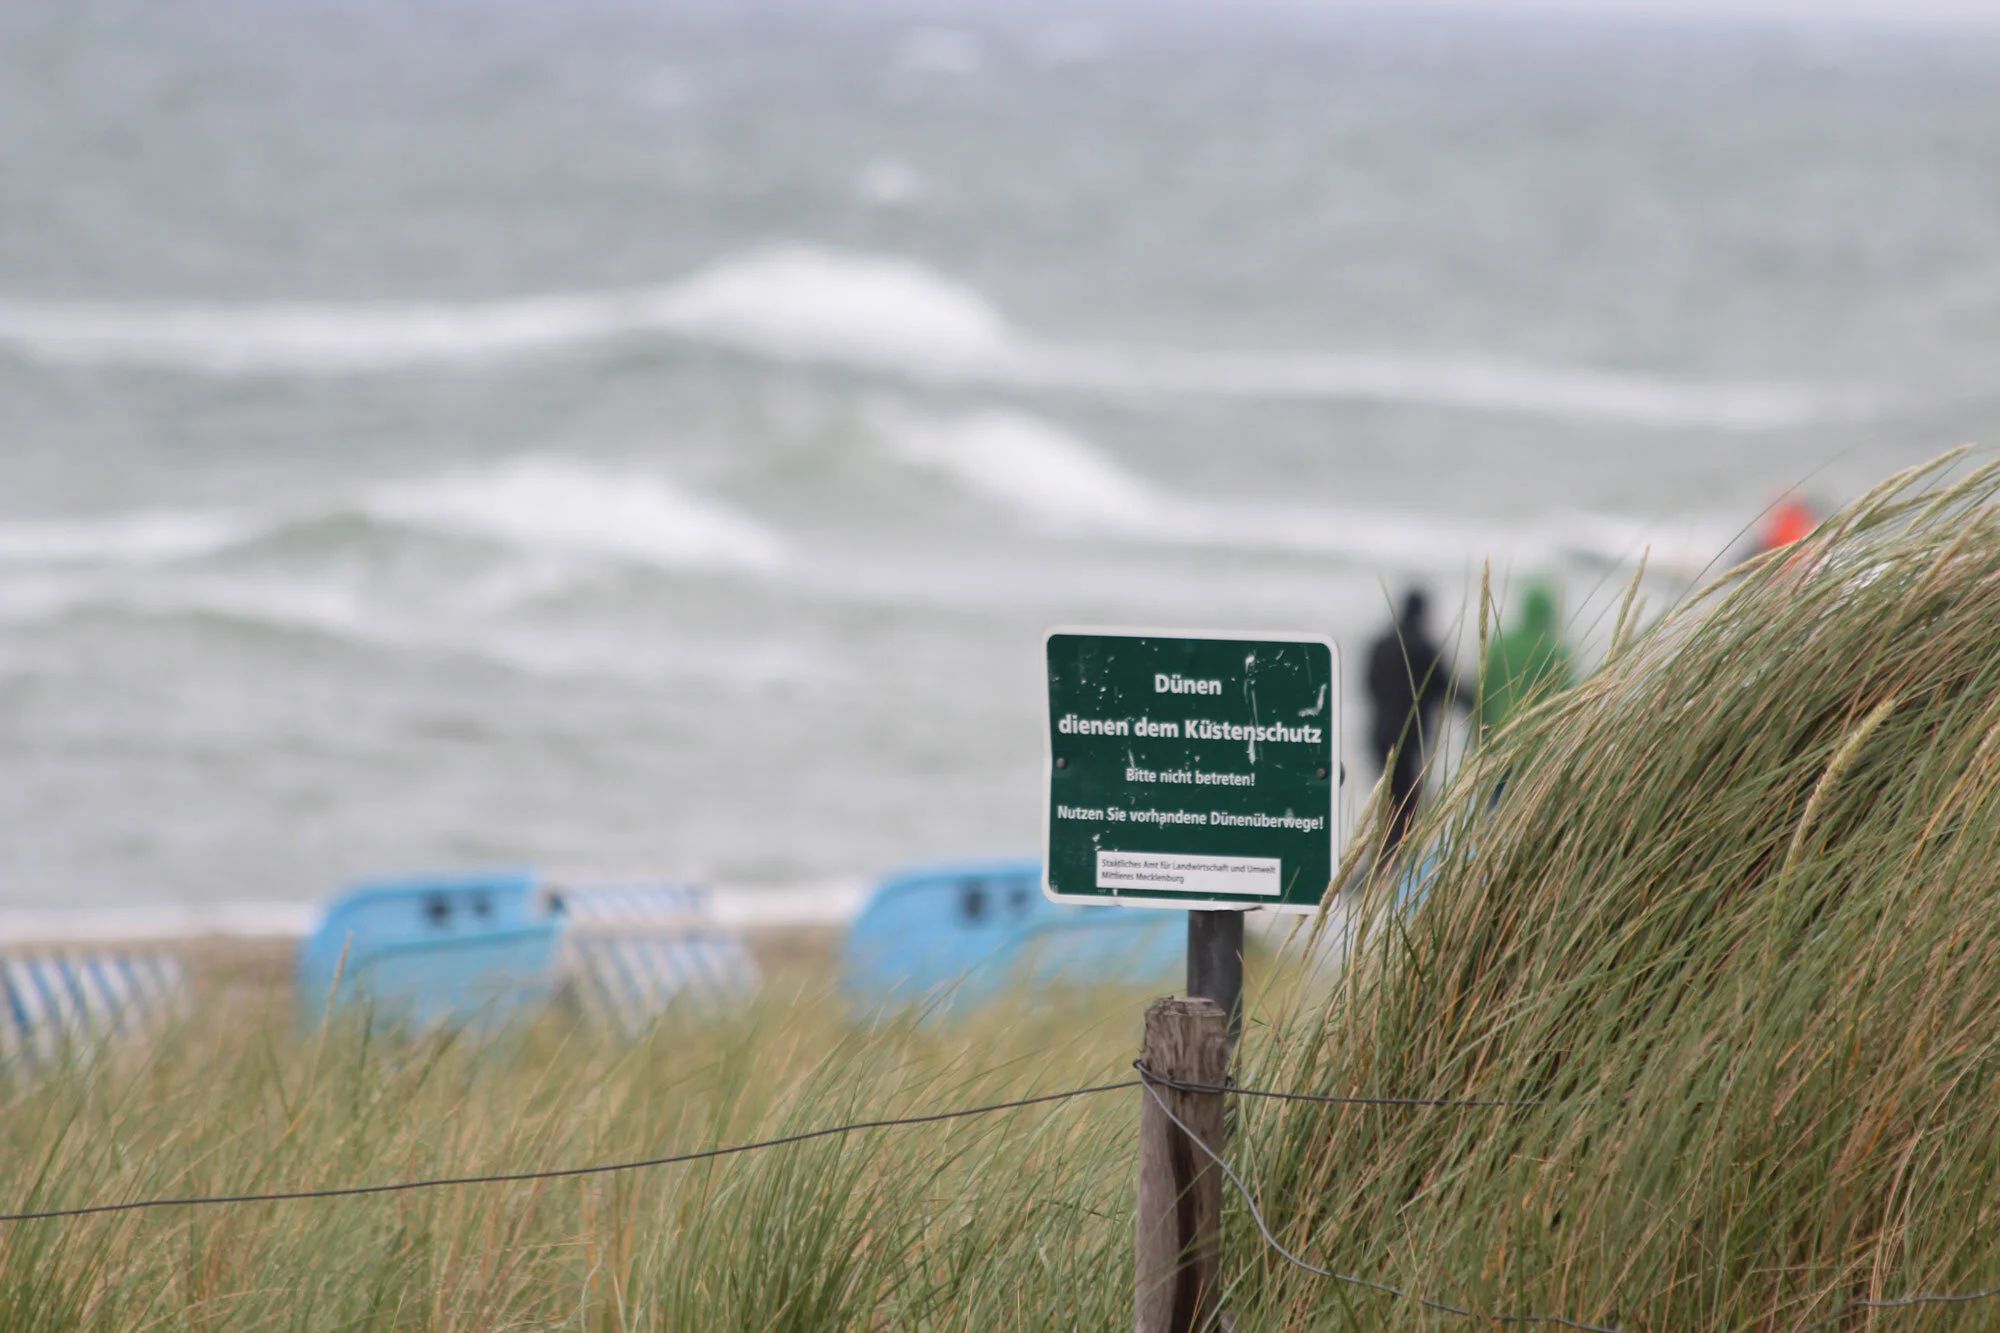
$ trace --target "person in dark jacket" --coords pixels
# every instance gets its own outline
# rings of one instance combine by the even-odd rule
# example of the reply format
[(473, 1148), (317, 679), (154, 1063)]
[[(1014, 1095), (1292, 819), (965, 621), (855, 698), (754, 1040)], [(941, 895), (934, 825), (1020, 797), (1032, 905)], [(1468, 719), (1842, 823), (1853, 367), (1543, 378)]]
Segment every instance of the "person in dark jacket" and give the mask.
[(1434, 740), (1439, 710), (1448, 701), (1459, 702), (1453, 680), (1427, 624), (1427, 600), (1420, 588), (1406, 590), (1400, 610), (1388, 630), (1370, 645), (1366, 683), (1373, 709), (1372, 739), (1377, 760), (1389, 778), (1392, 809), (1382, 855), (1386, 858), (1396, 850), (1415, 814), (1420, 797), (1427, 749)]

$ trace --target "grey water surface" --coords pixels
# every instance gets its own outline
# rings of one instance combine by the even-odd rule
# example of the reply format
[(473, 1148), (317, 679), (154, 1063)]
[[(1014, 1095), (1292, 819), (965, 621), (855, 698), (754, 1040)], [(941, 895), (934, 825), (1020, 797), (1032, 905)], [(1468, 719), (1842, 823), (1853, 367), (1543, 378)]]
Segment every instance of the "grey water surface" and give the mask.
[(312, 899), (366, 872), (518, 863), (781, 887), (847, 880), (912, 858), (1033, 850), (1039, 832), (1040, 634), (1055, 623), (1330, 630), (1348, 653), (1350, 799), (1368, 781), (1354, 669), (1391, 593), (1420, 578), (1454, 616), (1485, 558), (1502, 581), (1555, 576), (1586, 646), (1614, 586), (1651, 542), (1657, 608), (1790, 484), (1831, 504), (2000, 420), (2000, 41), (1968, 33), (1029, 4), (731, 6), (506, 0), (13, 0), (0, 7), (0, 908)]

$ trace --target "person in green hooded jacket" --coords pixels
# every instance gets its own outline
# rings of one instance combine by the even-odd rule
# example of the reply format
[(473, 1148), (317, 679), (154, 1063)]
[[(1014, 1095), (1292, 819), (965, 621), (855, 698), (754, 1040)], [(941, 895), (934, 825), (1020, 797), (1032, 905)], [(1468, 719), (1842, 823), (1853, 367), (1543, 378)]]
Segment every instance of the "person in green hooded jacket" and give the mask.
[(1482, 733), (1498, 725), (1514, 713), (1575, 683), (1570, 654), (1561, 639), (1555, 596), (1546, 584), (1534, 581), (1525, 588), (1518, 621), (1489, 645), (1475, 713)]

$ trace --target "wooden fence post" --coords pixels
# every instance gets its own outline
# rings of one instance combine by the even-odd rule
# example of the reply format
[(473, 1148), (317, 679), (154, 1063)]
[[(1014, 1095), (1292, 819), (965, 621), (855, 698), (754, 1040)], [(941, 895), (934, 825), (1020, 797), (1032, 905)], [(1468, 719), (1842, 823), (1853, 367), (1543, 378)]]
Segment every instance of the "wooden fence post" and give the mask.
[[(1214, 1164), (1163, 1111), (1161, 1103), (1219, 1156), (1224, 1144), (1224, 1097), (1218, 1093), (1192, 1093), (1152, 1084), (1141, 1088), (1135, 1252), (1135, 1333), (1210, 1333), (1216, 1326), (1219, 1307), (1221, 1175)], [(1170, 997), (1156, 1000), (1146, 1009), (1140, 1061), (1154, 1074), (1184, 1082), (1221, 1086), (1226, 1078), (1230, 1050), (1225, 1011), (1210, 999)]]

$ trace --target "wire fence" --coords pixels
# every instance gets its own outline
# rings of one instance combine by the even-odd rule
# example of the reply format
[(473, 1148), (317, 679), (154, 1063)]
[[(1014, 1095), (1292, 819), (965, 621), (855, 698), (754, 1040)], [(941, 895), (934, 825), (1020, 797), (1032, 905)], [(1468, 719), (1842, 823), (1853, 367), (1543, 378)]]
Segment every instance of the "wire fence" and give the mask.
[(1286, 1260), (1308, 1273), (1405, 1299), (1413, 1299), (1428, 1309), (1494, 1323), (1548, 1324), (1594, 1333), (1630, 1333), (1623, 1329), (1580, 1321), (1557, 1315), (1486, 1313), (1417, 1295), (1401, 1287), (1313, 1265), (1283, 1246), (1268, 1227), (1254, 1197), (1235, 1170), (1172, 1111), (1150, 1084), (1165, 1081), (1142, 1075), (1145, 1092), (1190, 1142), (1218, 1166), (1243, 1197), (1251, 1218), (1268, 1246)]
[(1272, 1099), (1294, 1102), (1327, 1104), (1466, 1109), (1475, 1108), (1525, 1108), (1546, 1105), (1546, 1101), (1466, 1098), (1418, 1098), (1366, 1095), (1315, 1094), (1267, 1089), (1243, 1088), (1231, 1081), (1221, 1084), (1190, 1082), (1157, 1073), (1147, 1068), (1141, 1059), (1131, 1062), (1143, 1082), (1153, 1083), (1183, 1092)]
[(1916, 1294), (1898, 1298), (1880, 1299), (1855, 1299), (1837, 1308), (1832, 1314), (1814, 1323), (1796, 1329), (1793, 1333), (1813, 1333), (1841, 1322), (1848, 1314), (1865, 1309), (1892, 1309), (1931, 1304), (1955, 1304), (1987, 1299), (2000, 1294), (2000, 1286), (1972, 1292)]
[(161, 1208), (284, 1202), (362, 1196), (470, 1185), (542, 1181), (639, 1170), (718, 1158), (875, 1129), (936, 1123), (1139, 1087), (1142, 1081), (1133, 1079), (954, 1110), (850, 1123), (745, 1143), (652, 1158), (543, 1170), (420, 1179), (400, 1182), (315, 1189), (227, 1195), (162, 1197), (61, 1208), (0, 1214), (0, 1223), (36, 1221)]
[[(167, 1196), (58, 1208), (0, 1213), (0, 1225), (167, 1208), (269, 1203), (356, 1197), (474, 1185), (533, 1182), (633, 1171), (721, 1158), (872, 1130), (938, 1123), (1140, 1088), (1199, 1151), (1208, 1157), (1237, 1190), (1265, 1244), (1290, 1264), (1317, 1276), (1413, 1302), (1432, 1311), (1494, 1324), (1537, 1324), (1596, 1333), (1633, 1333), (1627, 1329), (1551, 1314), (1486, 1312), (1427, 1297), (1395, 1285), (1314, 1265), (1283, 1246), (1269, 1227), (1255, 1197), (1240, 1175), (1169, 1108), (1156, 1090), (1322, 1104), (1462, 1109), (1534, 1107), (1548, 1104), (1537, 1100), (1420, 1098), (1305, 1093), (1186, 1081), (1156, 1073), (1135, 1059), (1136, 1078), (937, 1112), (847, 1123), (743, 1143), (648, 1158), (552, 1169), (429, 1178), (367, 1185), (224, 1195)], [(2000, 1286), (1960, 1293), (1919, 1293), (1893, 1298), (1860, 1298), (1848, 1301), (1820, 1320), (1794, 1328), (1791, 1333), (1819, 1333), (1858, 1311), (1976, 1302), (2000, 1296)]]
[[(1539, 1100), (1418, 1098), (1304, 1093), (1239, 1087), (1232, 1080), (1222, 1085), (1188, 1081), (1154, 1072), (1136, 1058), (1132, 1063), (1145, 1093), (1202, 1154), (1212, 1160), (1241, 1196), (1252, 1221), (1267, 1246), (1291, 1264), (1314, 1275), (1409, 1300), (1434, 1311), (1496, 1324), (1538, 1324), (1581, 1330), (1585, 1333), (1631, 1333), (1625, 1329), (1549, 1314), (1484, 1312), (1422, 1296), (1394, 1285), (1317, 1266), (1305, 1260), (1280, 1243), (1267, 1224), (1253, 1194), (1237, 1172), (1171, 1110), (1154, 1089), (1161, 1086), (1180, 1092), (1246, 1097), (1319, 1104), (1464, 1109), (1540, 1107), (1549, 1103)], [(1923, 1305), (1968, 1303), (2000, 1296), (2000, 1286), (1962, 1293), (1919, 1293), (1896, 1298), (1852, 1299), (1818, 1321), (1796, 1327), (1791, 1333), (1813, 1333), (1834, 1326), (1858, 1310), (1889, 1310)]]

